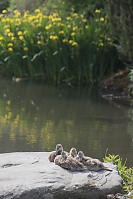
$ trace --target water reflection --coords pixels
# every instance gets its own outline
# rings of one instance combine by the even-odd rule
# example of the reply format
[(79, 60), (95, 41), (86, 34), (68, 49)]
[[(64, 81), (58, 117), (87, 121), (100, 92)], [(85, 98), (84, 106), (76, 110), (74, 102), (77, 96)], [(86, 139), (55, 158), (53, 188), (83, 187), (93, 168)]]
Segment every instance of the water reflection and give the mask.
[(85, 89), (55, 88), (51, 86), (46, 86), (41, 83), (23, 82), (15, 83), (5, 79), (0, 81), (0, 152), (25, 151), (52, 151), (57, 143), (62, 143), (65, 149), (69, 150), (72, 145), (83, 151), (88, 155), (102, 159), (108, 147), (109, 153), (118, 153), (125, 159), (127, 156), (129, 165), (133, 165), (133, 158), (132, 154), (133, 150), (133, 126), (132, 121), (133, 115), (133, 111), (127, 108), (121, 109), (117, 109), (112, 105), (103, 100), (99, 97), (94, 95), (90, 97), (89, 91)]

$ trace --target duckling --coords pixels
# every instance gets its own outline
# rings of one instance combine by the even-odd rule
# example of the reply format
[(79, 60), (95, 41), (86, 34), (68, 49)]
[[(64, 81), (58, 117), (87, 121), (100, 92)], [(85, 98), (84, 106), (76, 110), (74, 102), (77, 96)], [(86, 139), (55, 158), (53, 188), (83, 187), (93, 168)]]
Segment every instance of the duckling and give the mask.
[(79, 151), (76, 158), (77, 159), (81, 162), (84, 163), (87, 161), (93, 159), (90, 157), (84, 156), (84, 155), (83, 151)]
[(72, 147), (69, 153), (69, 156), (75, 158), (77, 157), (77, 152), (76, 148), (73, 147), (73, 149)]
[(55, 164), (60, 166), (62, 162), (63, 163), (67, 158), (67, 153), (63, 151), (62, 150), (61, 155), (57, 155), (54, 160), (54, 162)]
[(63, 150), (63, 146), (61, 144), (57, 144), (56, 147), (56, 151), (51, 152), (48, 158), (50, 162), (54, 162), (54, 160), (57, 155), (61, 155), (61, 153)]
[(63, 151), (61, 154), (62, 155), (57, 156), (54, 161), (56, 165), (58, 165), (63, 168), (71, 171), (83, 171), (87, 170), (87, 167), (85, 166), (80, 162), (74, 158), (70, 156), (67, 156), (66, 152)]
[(112, 169), (110, 169), (104, 166), (102, 162), (100, 160), (91, 158), (89, 157), (84, 156), (84, 153), (81, 151), (78, 152), (79, 161), (83, 163), (88, 169), (89, 170), (94, 171), (98, 171), (103, 170), (112, 171)]

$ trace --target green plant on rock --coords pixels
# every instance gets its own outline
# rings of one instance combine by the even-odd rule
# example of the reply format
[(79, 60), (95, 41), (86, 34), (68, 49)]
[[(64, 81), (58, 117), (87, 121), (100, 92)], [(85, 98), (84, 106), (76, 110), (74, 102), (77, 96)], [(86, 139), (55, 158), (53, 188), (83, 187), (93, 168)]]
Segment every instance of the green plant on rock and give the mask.
[(123, 187), (124, 191), (128, 193), (132, 191), (133, 189), (133, 168), (127, 168), (126, 164), (126, 160), (123, 164), (122, 158), (118, 155), (116, 155), (112, 154), (114, 155), (108, 154), (106, 153), (105, 155), (104, 162), (111, 162), (116, 165), (118, 166), (118, 170), (120, 175), (123, 180), (123, 185), (124, 183)]

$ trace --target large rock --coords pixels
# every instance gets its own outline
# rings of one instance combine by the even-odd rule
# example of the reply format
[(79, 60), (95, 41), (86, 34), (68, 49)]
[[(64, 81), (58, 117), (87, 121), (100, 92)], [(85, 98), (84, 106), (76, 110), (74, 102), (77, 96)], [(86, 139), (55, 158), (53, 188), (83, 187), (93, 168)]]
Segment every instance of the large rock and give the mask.
[(121, 178), (118, 174), (117, 167), (110, 163), (104, 164), (108, 167), (113, 169), (112, 173), (108, 171), (93, 172), (95, 171), (89, 172), (90, 171), (82, 172), (71, 172), (61, 168), (53, 163), (48, 162), (48, 158), (49, 152), (25, 152), (27, 153), (20, 152), (17, 153), (12, 153), (0, 154), (0, 199), (61, 199), (74, 199), (72, 198), (80, 199), (100, 199), (106, 197), (107, 194), (121, 192), (121, 186), (122, 182)]

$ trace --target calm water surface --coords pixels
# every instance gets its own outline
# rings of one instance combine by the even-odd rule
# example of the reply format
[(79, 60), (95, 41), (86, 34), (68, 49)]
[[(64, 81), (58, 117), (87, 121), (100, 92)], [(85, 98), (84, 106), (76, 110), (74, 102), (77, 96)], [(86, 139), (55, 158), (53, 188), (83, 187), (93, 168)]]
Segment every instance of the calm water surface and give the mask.
[(52, 151), (55, 147), (56, 143), (62, 143), (65, 149), (68, 150), (73, 146), (79, 150), (83, 150), (87, 155), (101, 159), (103, 158), (107, 148), (110, 153), (120, 154), (123, 159), (128, 159), (128, 165), (133, 167), (133, 107), (116, 107), (112, 104), (110, 104), (99, 96), (90, 94), (89, 90), (85, 89), (65, 88), (56, 88), (51, 86), (47, 86), (43, 83), (34, 82), (20, 82), (16, 83), (2, 78), (0, 81), (0, 153), (20, 151)]

